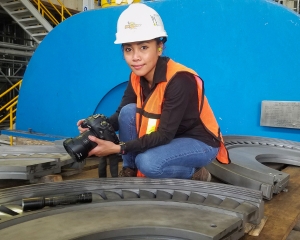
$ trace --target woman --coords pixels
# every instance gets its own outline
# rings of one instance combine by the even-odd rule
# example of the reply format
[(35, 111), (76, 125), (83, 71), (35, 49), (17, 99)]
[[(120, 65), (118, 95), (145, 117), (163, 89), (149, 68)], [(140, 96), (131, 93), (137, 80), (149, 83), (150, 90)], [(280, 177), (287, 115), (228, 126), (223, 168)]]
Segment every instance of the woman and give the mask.
[[(123, 169), (118, 176), (125, 177), (144, 176), (152, 178), (177, 178), (210, 181), (210, 173), (203, 167), (216, 158), (224, 164), (230, 163), (227, 151), (223, 143), (219, 127), (204, 95), (204, 87), (202, 81), (194, 71), (165, 57), (161, 56), (167, 36), (162, 20), (156, 11), (141, 3), (131, 5), (119, 16), (115, 44), (121, 44), (125, 60), (131, 70), (130, 79), (119, 107), (115, 114), (110, 117), (110, 122), (115, 130), (119, 130), (120, 145), (90, 136), (90, 140), (95, 142), (99, 145), (91, 151), (88, 155), (105, 156), (112, 154), (119, 153), (123, 155)], [(81, 120), (78, 124), (80, 132), (85, 131), (80, 126)]]

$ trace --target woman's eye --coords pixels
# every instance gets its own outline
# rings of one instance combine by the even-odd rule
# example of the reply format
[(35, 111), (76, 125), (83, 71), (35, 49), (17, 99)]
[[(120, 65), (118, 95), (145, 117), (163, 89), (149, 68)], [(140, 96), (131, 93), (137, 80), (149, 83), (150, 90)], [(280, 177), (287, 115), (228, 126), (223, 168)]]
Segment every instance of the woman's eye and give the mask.
[(131, 50), (131, 48), (125, 48), (126, 53), (127, 52), (130, 52)]
[(146, 46), (142, 46), (141, 49), (144, 50), (148, 49), (148, 47)]

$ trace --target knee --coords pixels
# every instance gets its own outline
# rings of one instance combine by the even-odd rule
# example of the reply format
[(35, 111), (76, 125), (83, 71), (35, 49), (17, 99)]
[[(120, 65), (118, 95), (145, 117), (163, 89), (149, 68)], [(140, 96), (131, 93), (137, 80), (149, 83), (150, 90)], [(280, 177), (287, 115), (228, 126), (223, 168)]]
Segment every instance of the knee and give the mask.
[(124, 106), (121, 110), (119, 116), (119, 121), (123, 119), (125, 119), (129, 117), (130, 116), (134, 116), (135, 118), (136, 110), (136, 105), (135, 103), (131, 103), (129, 104)]
[(137, 167), (146, 177), (153, 178), (159, 178), (162, 173), (161, 168), (161, 167), (156, 164), (155, 163), (154, 159), (145, 153), (141, 153), (136, 156), (135, 161)]

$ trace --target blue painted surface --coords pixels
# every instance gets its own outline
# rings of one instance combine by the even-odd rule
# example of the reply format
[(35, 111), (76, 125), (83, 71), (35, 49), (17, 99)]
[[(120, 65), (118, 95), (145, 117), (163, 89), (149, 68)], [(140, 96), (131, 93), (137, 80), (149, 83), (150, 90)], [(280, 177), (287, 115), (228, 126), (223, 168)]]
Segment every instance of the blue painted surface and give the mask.
[[(205, 80), (206, 94), (218, 120), (224, 135), (233, 134), (272, 137), (300, 141), (300, 129), (292, 129), (263, 127), (259, 126), (261, 100), (288, 101), (300, 101), (300, 70), (300, 50), (299, 46), (300, 32), (300, 17), (293, 12), (271, 1), (259, 0), (210, 0), (170, 0), (150, 3), (147, 4), (160, 12), (169, 36), (165, 55), (194, 69)], [(89, 11), (77, 14), (55, 27), (40, 44), (30, 61), (23, 81), (18, 105), (16, 126), (18, 130), (27, 131), (30, 127), (33, 131), (52, 135), (69, 136), (78, 136), (76, 120), (87, 117), (96, 112), (111, 115), (118, 106), (130, 72), (123, 58), (120, 46), (114, 44), (117, 18), (127, 6), (121, 6), (99, 10)]]

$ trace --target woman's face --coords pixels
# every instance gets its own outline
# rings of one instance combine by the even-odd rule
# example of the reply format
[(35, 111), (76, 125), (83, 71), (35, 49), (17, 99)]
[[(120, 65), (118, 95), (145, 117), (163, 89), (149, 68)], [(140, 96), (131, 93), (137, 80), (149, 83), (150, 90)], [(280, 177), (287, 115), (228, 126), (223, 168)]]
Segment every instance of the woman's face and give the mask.
[(156, 40), (150, 40), (148, 41), (137, 42), (131, 43), (127, 43), (123, 44), (123, 51), (125, 60), (131, 69), (136, 75), (145, 77), (148, 81), (152, 81), (156, 65), (158, 58), (162, 53), (162, 51), (158, 48), (162, 48), (162, 44), (157, 44)]

